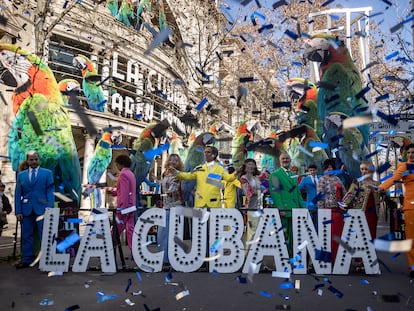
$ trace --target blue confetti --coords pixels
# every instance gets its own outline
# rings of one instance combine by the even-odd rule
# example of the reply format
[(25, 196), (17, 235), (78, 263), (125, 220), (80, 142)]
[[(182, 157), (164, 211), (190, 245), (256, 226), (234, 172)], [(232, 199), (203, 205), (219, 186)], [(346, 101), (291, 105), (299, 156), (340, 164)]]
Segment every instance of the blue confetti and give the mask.
[(315, 147), (319, 147), (323, 149), (327, 149), (328, 148), (328, 144), (327, 143), (312, 141), (309, 144), (309, 146), (313, 148)]
[(68, 218), (67, 217), (66, 222), (71, 223), (82, 223), (83, 220), (79, 218)]
[(269, 293), (265, 291), (259, 291), (259, 294), (263, 296), (268, 298), (272, 297), (272, 294)]
[(390, 178), (393, 176), (393, 173), (390, 174), (380, 179), (380, 183), (381, 183)]
[(200, 111), (208, 101), (208, 98), (204, 97), (206, 98), (203, 98), (199, 104), (197, 105), (195, 109), (198, 111)]
[(385, 56), (385, 60), (389, 60), (397, 56), (398, 56), (399, 52), (400, 51), (395, 51)]
[(57, 244), (56, 249), (60, 252), (62, 253), (68, 248), (80, 240), (78, 233), (74, 232), (73, 232), (62, 241)]
[(294, 288), (294, 284), (289, 282), (290, 283), (283, 283), (278, 286), (282, 289), (290, 289)]
[(130, 277), (127, 282), (127, 286), (125, 290), (125, 293), (129, 293), (128, 292), (132, 283), (132, 281)]
[(332, 286), (329, 286), (328, 289), (330, 291), (336, 296), (339, 298), (342, 298), (343, 297), (343, 293), (338, 290)]
[(297, 40), (299, 36), (294, 32), (289, 30), (286, 30), (284, 33), (292, 39), (295, 40)]

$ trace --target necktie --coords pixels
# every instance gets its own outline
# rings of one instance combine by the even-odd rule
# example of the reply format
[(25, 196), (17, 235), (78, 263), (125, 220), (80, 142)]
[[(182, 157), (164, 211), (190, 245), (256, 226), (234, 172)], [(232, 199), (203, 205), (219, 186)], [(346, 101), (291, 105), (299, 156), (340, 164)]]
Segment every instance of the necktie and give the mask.
[(30, 182), (31, 180), (32, 184), (34, 182), (36, 177), (36, 173), (35, 169), (32, 169), (31, 178)]

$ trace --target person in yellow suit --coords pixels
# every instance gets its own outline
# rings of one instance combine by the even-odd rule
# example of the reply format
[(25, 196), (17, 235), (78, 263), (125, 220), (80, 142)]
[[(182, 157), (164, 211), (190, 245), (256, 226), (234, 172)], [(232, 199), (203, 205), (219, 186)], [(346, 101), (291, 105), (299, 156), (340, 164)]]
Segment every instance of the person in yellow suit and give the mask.
[[(402, 180), (405, 187), (404, 200), (402, 209), (403, 209), (405, 225), (405, 235), (407, 240), (410, 239), (414, 240), (414, 144), (408, 144), (405, 149), (407, 152), (407, 161), (399, 164), (396, 172), (389, 178), (379, 185), (378, 190), (382, 192), (394, 185), (395, 182)], [(409, 276), (414, 279), (414, 243), (412, 243), (412, 248), (407, 253)]]
[(194, 207), (199, 208), (219, 208), (223, 206), (222, 201), (222, 190), (224, 187), (223, 181), (228, 182), (234, 181), (237, 177), (237, 169), (234, 173), (229, 174), (224, 167), (216, 161), (218, 154), (218, 149), (213, 146), (206, 146), (204, 149), (205, 163), (194, 168), (192, 172), (177, 172), (176, 178), (182, 180), (196, 180), (196, 189)]
[[(237, 193), (237, 189), (241, 189), (241, 184), (240, 180), (236, 179), (234, 181), (225, 183), (224, 192), (224, 207), (227, 208), (235, 208), (237, 203), (237, 198), (238, 194)], [(235, 171), (234, 167), (231, 166), (227, 169), (230, 174), (235, 172), (233, 171)]]

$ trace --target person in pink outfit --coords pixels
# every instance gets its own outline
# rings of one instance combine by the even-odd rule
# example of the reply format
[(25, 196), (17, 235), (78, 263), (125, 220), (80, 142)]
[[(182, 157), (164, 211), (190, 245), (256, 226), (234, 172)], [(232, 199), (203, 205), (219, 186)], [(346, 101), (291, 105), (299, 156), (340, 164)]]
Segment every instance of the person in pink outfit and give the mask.
[[(118, 177), (116, 190), (112, 191), (112, 195), (117, 196), (116, 207), (116, 219), (119, 236), (126, 229), (127, 244), (132, 252), (132, 239), (134, 231), (134, 218), (136, 202), (136, 179), (134, 173), (129, 169), (132, 163), (130, 159), (127, 155), (120, 155), (115, 159), (115, 163), (120, 173)], [(128, 212), (122, 212), (128, 208)]]

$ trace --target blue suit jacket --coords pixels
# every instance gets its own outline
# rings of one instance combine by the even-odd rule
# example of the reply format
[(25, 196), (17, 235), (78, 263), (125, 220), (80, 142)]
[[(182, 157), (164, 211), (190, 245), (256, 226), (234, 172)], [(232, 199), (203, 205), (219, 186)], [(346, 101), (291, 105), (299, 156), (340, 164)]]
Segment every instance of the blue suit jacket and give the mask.
[[(312, 201), (316, 196), (317, 194), (317, 188), (315, 184), (313, 182), (311, 176), (307, 176), (302, 179), (302, 180), (299, 186), (301, 192), (304, 188), (306, 191), (306, 196), (307, 208), (310, 209), (315, 209), (317, 208), (317, 204), (313, 204)], [(321, 176), (317, 176), (318, 180)]]
[(52, 171), (39, 167), (36, 179), (32, 183), (29, 179), (29, 169), (19, 172), (17, 176), (15, 192), (15, 215), (23, 214), (25, 216), (31, 215), (32, 211), (37, 215), (43, 215), (46, 207), (54, 207), (54, 184)]

